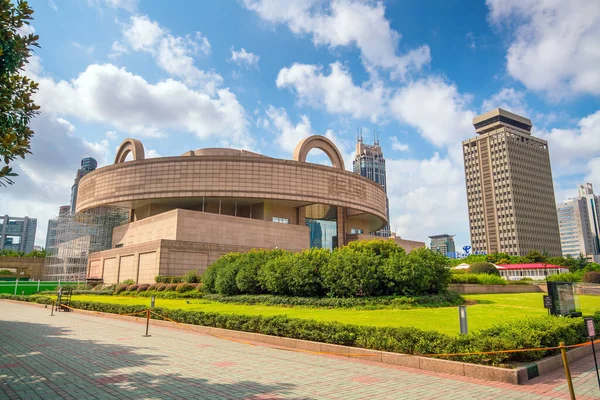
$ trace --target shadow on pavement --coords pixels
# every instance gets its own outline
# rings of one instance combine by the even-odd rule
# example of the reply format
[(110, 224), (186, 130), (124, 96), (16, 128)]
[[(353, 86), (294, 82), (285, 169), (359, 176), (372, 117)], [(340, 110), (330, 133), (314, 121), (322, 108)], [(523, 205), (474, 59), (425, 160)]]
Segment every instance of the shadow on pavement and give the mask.
[[(148, 355), (135, 352), (144, 348), (122, 345), (106, 344), (80, 338), (65, 337), (69, 329), (42, 324), (0, 320), (0, 398), (53, 398), (80, 399), (84, 398), (119, 399), (127, 398), (138, 399), (148, 398), (153, 399), (273, 399), (290, 392), (295, 386), (291, 384), (265, 384), (251, 381), (229, 382), (233, 379), (223, 379), (223, 383), (210, 382), (206, 379), (186, 377), (167, 364), (164, 355), (156, 354)], [(195, 372), (201, 377), (203, 372), (216, 367), (200, 361)], [(230, 378), (233, 371), (224, 369), (223, 378)]]

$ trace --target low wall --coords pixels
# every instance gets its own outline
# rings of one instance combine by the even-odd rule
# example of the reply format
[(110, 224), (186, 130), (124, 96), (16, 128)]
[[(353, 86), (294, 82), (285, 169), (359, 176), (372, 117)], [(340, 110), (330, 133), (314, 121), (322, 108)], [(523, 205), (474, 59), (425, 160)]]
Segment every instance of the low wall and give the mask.
[(471, 284), (450, 284), (448, 289), (459, 293), (472, 294), (491, 294), (516, 293), (544, 292), (538, 285), (515, 285), (511, 284), (503, 285), (493, 285)]
[(5, 269), (17, 269), (26, 273), (24, 275), (30, 276), (31, 280), (43, 279), (44, 267), (45, 262), (45, 258), (14, 257), (0, 257), (0, 270)]

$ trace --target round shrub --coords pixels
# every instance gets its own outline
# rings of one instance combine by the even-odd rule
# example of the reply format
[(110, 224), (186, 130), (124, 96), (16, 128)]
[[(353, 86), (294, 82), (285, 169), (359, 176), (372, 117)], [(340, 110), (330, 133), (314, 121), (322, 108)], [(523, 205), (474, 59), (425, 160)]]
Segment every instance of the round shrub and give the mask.
[(448, 259), (444, 256), (436, 252), (426, 248), (416, 249), (407, 254), (400, 252), (395, 253), (390, 256), (385, 265), (385, 273), (390, 294), (400, 295), (415, 296), (429, 294), (437, 294), (446, 290), (451, 277), (451, 273), (448, 267)]
[(136, 283), (135, 282), (133, 279), (128, 279), (126, 280), (125, 280), (121, 283), (128, 285), (128, 286)]
[(115, 289), (115, 294), (119, 294), (127, 290), (128, 285), (124, 284), (119, 284)]
[(583, 282), (592, 283), (600, 283), (600, 272), (592, 271), (588, 272), (583, 276)]
[(192, 284), (186, 283), (182, 283), (177, 285), (176, 284), (176, 289), (175, 289), (177, 293), (184, 293), (190, 291), (194, 289), (194, 287)]
[(143, 292), (148, 290), (150, 286), (149, 284), (140, 284), (137, 289), (137, 293)]
[(477, 274), (500, 275), (499, 271), (497, 269), (493, 264), (485, 262), (476, 262), (471, 265), (468, 270), (468, 273)]
[(268, 261), (282, 257), (286, 252), (280, 249), (269, 250), (259, 249), (254, 249), (244, 254), (235, 262), (239, 265), (239, 270), (236, 276), (236, 284), (240, 293), (247, 294), (261, 294), (264, 290), (261, 286), (258, 279), (259, 271)]
[(379, 258), (371, 252), (349, 246), (337, 248), (332, 252), (329, 263), (322, 270), (322, 276), (323, 286), (326, 291), (328, 296), (335, 297), (358, 297), (379, 295), (382, 282), (378, 273)]
[(197, 283), (195, 289), (196, 291), (201, 292), (203, 291), (203, 283), (201, 282), (199, 283)]
[(193, 283), (197, 283), (199, 282), (199, 278), (196, 270), (189, 270), (183, 277), (183, 281), (190, 284)]
[(259, 269), (258, 276), (258, 280), (261, 288), (266, 292), (270, 294), (281, 295), (290, 295), (289, 284), (289, 275), (293, 261), (293, 254), (285, 254), (280, 257), (269, 260)]
[(236, 284), (236, 277), (238, 273), (239, 269), (239, 265), (236, 260), (230, 263), (225, 264), (218, 269), (214, 282), (214, 292), (224, 295), (234, 295), (239, 294), (239, 290)]
[(158, 283), (156, 287), (156, 291), (160, 291), (159, 292), (167, 290), (166, 289), (167, 285), (163, 283)]
[(179, 284), (175, 283), (169, 283), (171, 284), (167, 284), (165, 290), (168, 291), (175, 291), (177, 288)]
[(148, 288), (147, 290), (150, 291), (155, 291), (157, 288), (158, 284), (154, 283), (156, 284), (151, 284)]
[(289, 291), (293, 296), (308, 297), (325, 295), (322, 283), (321, 272), (324, 267), (329, 263), (331, 252), (326, 249), (313, 248), (292, 254), (291, 265), (288, 275), (289, 279), (288, 283)]
[(230, 253), (222, 256), (209, 266), (204, 272), (201, 277), (201, 281), (205, 292), (210, 293), (216, 293), (215, 283), (218, 273), (226, 266), (235, 262), (241, 255), (240, 253)]
[(127, 291), (136, 291), (138, 289), (139, 285), (137, 284), (132, 284), (127, 287)]

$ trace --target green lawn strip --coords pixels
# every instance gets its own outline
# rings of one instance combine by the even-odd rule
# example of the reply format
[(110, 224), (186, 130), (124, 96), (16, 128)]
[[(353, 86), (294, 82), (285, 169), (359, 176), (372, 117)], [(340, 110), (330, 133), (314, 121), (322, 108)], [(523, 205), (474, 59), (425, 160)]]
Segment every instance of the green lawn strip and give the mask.
[[(458, 335), (458, 315), (456, 307), (424, 308), (409, 310), (382, 309), (376, 310), (334, 309), (323, 309), (303, 307), (288, 307), (234, 304), (213, 302), (199, 299), (156, 299), (156, 306), (167, 308), (242, 315), (262, 315), (266, 316), (283, 315), (293, 318), (312, 319), (318, 321), (335, 321), (347, 324), (370, 326), (413, 327), (424, 330), (433, 330), (451, 335)], [(482, 303), (468, 306), (468, 322), (470, 331), (488, 328), (511, 319), (519, 319), (529, 316), (545, 316), (547, 312), (542, 306), (542, 293), (516, 294), (466, 295), (467, 300), (481, 301)], [(76, 295), (73, 300), (132, 305), (149, 305), (150, 300), (146, 298), (112, 296)], [(581, 305), (584, 315), (589, 315), (600, 309), (600, 297), (592, 296), (580, 296)]]

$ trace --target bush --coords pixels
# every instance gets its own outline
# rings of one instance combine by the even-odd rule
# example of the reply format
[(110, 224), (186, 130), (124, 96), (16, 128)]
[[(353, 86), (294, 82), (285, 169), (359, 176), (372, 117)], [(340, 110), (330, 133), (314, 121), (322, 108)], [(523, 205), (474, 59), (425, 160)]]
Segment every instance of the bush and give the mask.
[(447, 258), (438, 253), (425, 248), (420, 249), (416, 249), (407, 255), (402, 252), (394, 253), (388, 260), (385, 266), (385, 272), (390, 290), (393, 294), (400, 295), (409, 295), (416, 296), (420, 295), (440, 293), (446, 290), (450, 279), (451, 274), (447, 264)]
[(452, 271), (449, 283), (458, 284), (498, 284), (503, 285), (513, 283), (508, 281), (499, 276), (483, 274), (473, 274), (462, 272)]
[(195, 270), (189, 270), (183, 277), (183, 282), (186, 283), (190, 284), (193, 283), (197, 283), (199, 282), (199, 278), (197, 275), (197, 271)]
[(131, 284), (127, 286), (127, 291), (131, 292), (133, 291), (137, 291), (137, 290), (139, 286), (138, 284)]
[(496, 267), (492, 264), (487, 262), (477, 262), (472, 264), (468, 270), (468, 273), (477, 274), (482, 274), (495, 275), (499, 276), (500, 274)]
[(11, 271), (9, 270), (0, 270), (0, 275), (4, 275), (8, 276), (13, 275), (15, 274)]
[(261, 293), (265, 290), (261, 286), (258, 279), (260, 270), (268, 261), (278, 259), (288, 252), (278, 249), (272, 250), (254, 249), (246, 253), (245, 253), (235, 261), (238, 266), (238, 271), (235, 280), (238, 289), (240, 293), (257, 294)]
[(182, 283), (177, 285), (176, 284), (176, 289), (175, 289), (177, 293), (182, 293), (190, 291), (194, 289), (194, 287), (192, 284), (186, 283)]
[(291, 258), (291, 265), (288, 277), (288, 287), (291, 294), (295, 296), (320, 296), (324, 295), (324, 290), (322, 284), (321, 272), (328, 263), (331, 255), (330, 250), (314, 248), (293, 254)]
[(156, 284), (152, 284), (148, 287), (147, 291), (156, 291), (158, 284), (154, 283)]
[(583, 277), (583, 282), (590, 283), (600, 283), (600, 272), (592, 271), (585, 273), (585, 275)]
[(116, 286), (115, 290), (115, 294), (119, 294), (127, 290), (128, 285), (126, 284), (120, 284)]
[(144, 292), (148, 290), (150, 285), (148, 284), (143, 284), (139, 285), (136, 291), (138, 293), (145, 291)]
[(583, 277), (583, 274), (580, 270), (579, 272), (571, 273), (564, 273), (551, 275), (547, 276), (547, 280), (549, 281), (558, 282), (581, 282)]
[(133, 279), (128, 279), (126, 280), (125, 280), (121, 283), (128, 285), (128, 286), (136, 283), (135, 282)]
[(155, 278), (155, 282), (158, 283), (163, 283), (167, 284), (172, 283), (180, 283), (183, 281), (183, 277), (177, 276), (156, 276)]
[(292, 254), (287, 253), (279, 257), (268, 260), (258, 271), (258, 279), (260, 287), (266, 292), (277, 295), (290, 295), (289, 282), (294, 258)]
[(222, 256), (209, 266), (204, 272), (201, 277), (201, 281), (205, 292), (210, 293), (214, 293), (218, 292), (215, 287), (216, 278), (219, 272), (228, 265), (233, 264), (241, 255), (241, 253), (230, 253)]
[(176, 291), (178, 284), (176, 283), (170, 283), (172, 284), (167, 284), (165, 290), (168, 291)]
[(159, 292), (165, 291), (167, 286), (166, 284), (160, 283), (161, 284), (157, 284), (156, 291)]
[(239, 294), (239, 290), (236, 283), (236, 279), (240, 266), (238, 260), (242, 257), (237, 257), (234, 261), (223, 265), (219, 268), (216, 274), (214, 281), (214, 292), (225, 295), (232, 295)]

